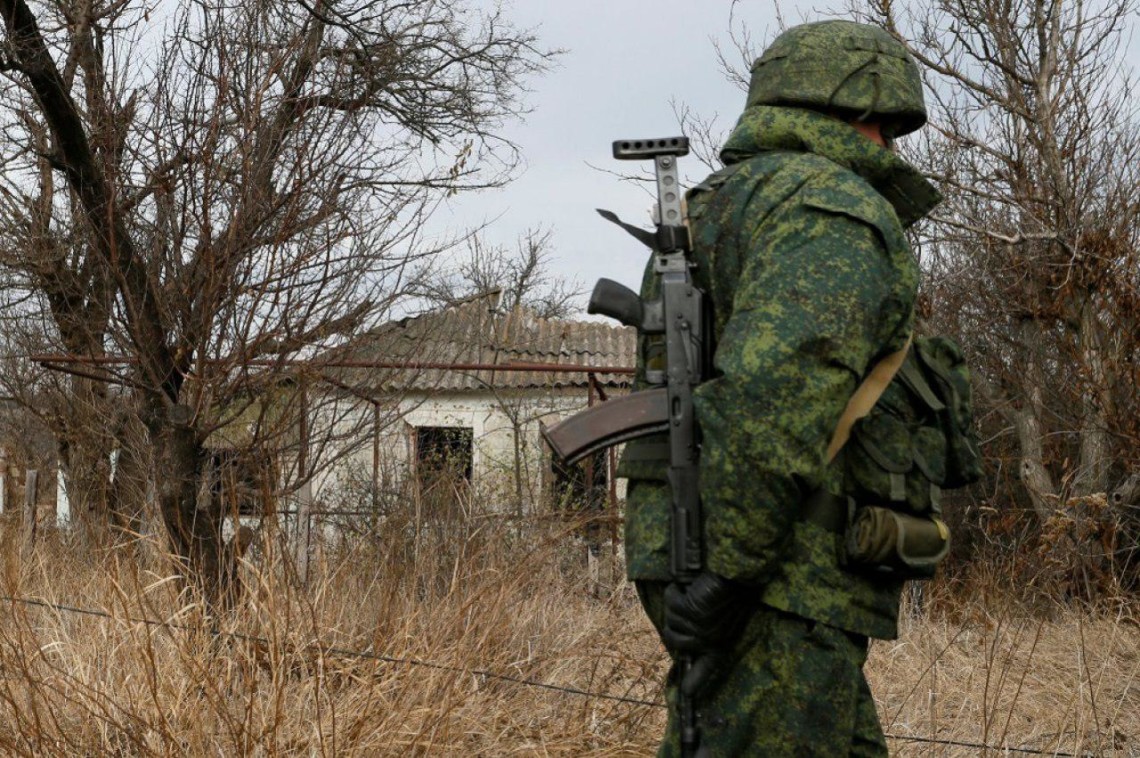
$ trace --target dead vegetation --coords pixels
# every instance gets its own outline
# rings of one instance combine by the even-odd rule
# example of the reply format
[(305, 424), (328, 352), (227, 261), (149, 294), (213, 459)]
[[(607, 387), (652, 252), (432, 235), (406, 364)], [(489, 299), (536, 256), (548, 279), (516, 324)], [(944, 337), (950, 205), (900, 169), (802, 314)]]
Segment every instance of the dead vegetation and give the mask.
[[(150, 545), (135, 545), (135, 555), (85, 553), (58, 534), (24, 562), (9, 538), (4, 548), (0, 659), (0, 753), (13, 755), (644, 755), (652, 753), (666, 714), (660, 707), (521, 684), (521, 680), (648, 702), (659, 702), (666, 660), (628, 585), (600, 586), (586, 579), (583, 546), (572, 525), (554, 522), (450, 523), (421, 534), (419, 556), (408, 555), (409, 526), (392, 520), (370, 537), (327, 548), (303, 587), (270, 537), (251, 553), (243, 569), (247, 599), (239, 613), (213, 623)], [(874, 643), (868, 670), (887, 731), (895, 736), (1043, 750), (1045, 754), (1140, 755), (1140, 628), (1135, 603), (1104, 611), (1025, 612), (972, 592), (977, 602), (949, 599), (946, 585), (926, 597), (925, 613), (909, 613), (900, 640)], [(892, 740), (898, 755), (978, 755), (979, 748)], [(98, 611), (102, 616), (11, 601), (10, 597)]]

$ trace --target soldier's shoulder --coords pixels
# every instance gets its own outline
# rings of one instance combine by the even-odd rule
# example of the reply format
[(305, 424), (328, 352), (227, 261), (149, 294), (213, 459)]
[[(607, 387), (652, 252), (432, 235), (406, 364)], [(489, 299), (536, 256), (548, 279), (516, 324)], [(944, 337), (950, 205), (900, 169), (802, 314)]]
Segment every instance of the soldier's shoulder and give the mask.
[(825, 157), (813, 153), (789, 151), (766, 151), (712, 173), (689, 194), (691, 218), (704, 216), (704, 206), (713, 195), (725, 199), (759, 219), (768, 219), (777, 208), (794, 213), (798, 208), (852, 219), (872, 227), (888, 248), (893, 250), (907, 245), (897, 216), (889, 201), (860, 176), (849, 169)]
[(794, 163), (787, 166), (786, 170), (799, 172), (804, 178), (794, 199), (801, 205), (817, 211), (851, 218), (873, 227), (888, 247), (893, 248), (905, 245), (904, 233), (896, 213), (890, 202), (862, 177), (847, 168), (821, 156), (810, 154), (799, 154)]

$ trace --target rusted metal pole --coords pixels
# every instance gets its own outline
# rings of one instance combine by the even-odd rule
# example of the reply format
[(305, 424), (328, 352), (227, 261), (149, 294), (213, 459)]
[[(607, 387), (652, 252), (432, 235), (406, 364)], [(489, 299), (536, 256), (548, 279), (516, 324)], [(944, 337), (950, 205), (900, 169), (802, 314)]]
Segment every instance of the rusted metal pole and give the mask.
[[(607, 498), (606, 511), (609, 524), (611, 548), (610, 578), (611, 582), (616, 582), (617, 560), (619, 546), (617, 492), (617, 479), (616, 475), (617, 463), (616, 448), (611, 446), (607, 450), (606, 460), (607, 468)], [(588, 378), (595, 389), (601, 401), (607, 401), (608, 399), (604, 388), (598, 380), (596, 374), (589, 374)]]
[(0, 513), (3, 513), (7, 508), (11, 507), (7, 496), (8, 492), (8, 454), (6, 448), (0, 446)]
[[(235, 365), (265, 367), (299, 366), (317, 368), (371, 368), (405, 370), (436, 370), (579, 373), (633, 375), (636, 371), (633, 367), (513, 362), (501, 363), (397, 362), (393, 361), (345, 360), (280, 360), (235, 358), (231, 360), (211, 360), (205, 362), (212, 365)], [(125, 356), (86, 356), (59, 354), (37, 354), (29, 356), (29, 360), (43, 364), (129, 365), (137, 362), (137, 359)]]
[(607, 452), (608, 462), (608, 503), (607, 512), (611, 535), (611, 581), (616, 583), (617, 561), (619, 545), (617, 491), (617, 479), (616, 475), (617, 465), (616, 448), (610, 447)]
[[(587, 502), (587, 506), (592, 510), (594, 498), (594, 455), (592, 454), (586, 458), (584, 467), (585, 471)], [(587, 373), (588, 408), (594, 407), (596, 399), (595, 396), (595, 387), (596, 379), (594, 373)]]

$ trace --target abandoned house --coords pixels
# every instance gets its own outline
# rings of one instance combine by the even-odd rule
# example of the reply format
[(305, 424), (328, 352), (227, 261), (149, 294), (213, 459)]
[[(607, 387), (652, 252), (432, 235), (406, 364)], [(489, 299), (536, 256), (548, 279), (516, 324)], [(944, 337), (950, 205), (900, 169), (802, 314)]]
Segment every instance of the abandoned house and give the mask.
[[(443, 494), (443, 500), (501, 512), (530, 513), (541, 502), (600, 503), (617, 495), (612, 453), (601, 453), (569, 470), (553, 461), (540, 436), (540, 427), (629, 389), (635, 360), (635, 330), (603, 322), (543, 319), (526, 307), (500, 309), (501, 293), (496, 290), (414, 317), (385, 324), (321, 359), (323, 380), (311, 386), (313, 414), (322, 416), (317, 426), (334, 432), (305, 443), (311, 457), (326, 463), (313, 478), (312, 499), (315, 508), (358, 510), (364, 503), (382, 511), (389, 501), (406, 502), (409, 494)], [(574, 370), (550, 370), (557, 364)]]
[[(257, 524), (269, 510), (278, 510), (287, 525), (302, 507), (331, 527), (339, 515), (375, 517), (414, 501), (418, 508), (434, 504), (525, 516), (549, 507), (600, 508), (619, 497), (613, 451), (600, 453), (573, 467), (558, 465), (540, 437), (540, 427), (630, 390), (636, 347), (636, 330), (599, 321), (545, 319), (527, 307), (501, 308), (501, 293), (496, 290), (412, 317), (386, 323), (308, 362), (284, 380), (270, 380), (264, 394), (225, 406), (226, 420), (205, 442), (212, 454), (209, 494), (220, 498), (233, 515)], [(16, 469), (2, 475), (6, 507), (16, 498)]]

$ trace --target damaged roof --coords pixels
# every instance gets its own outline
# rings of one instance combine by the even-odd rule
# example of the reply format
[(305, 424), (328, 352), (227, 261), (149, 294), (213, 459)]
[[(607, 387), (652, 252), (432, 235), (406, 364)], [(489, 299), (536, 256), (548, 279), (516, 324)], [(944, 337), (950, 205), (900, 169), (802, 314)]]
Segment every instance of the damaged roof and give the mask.
[[(385, 324), (353, 340), (349, 345), (324, 356), (329, 365), (328, 373), (349, 390), (385, 393), (414, 390), (431, 391), (476, 391), (490, 388), (507, 389), (587, 387), (588, 375), (583, 371), (499, 370), (481, 367), (520, 364), (553, 364), (597, 367), (596, 380), (606, 387), (629, 387), (632, 377), (627, 373), (605, 372), (605, 368), (630, 369), (636, 362), (636, 329), (602, 322), (540, 318), (532, 308), (500, 309), (501, 291), (494, 290), (424, 314)], [(350, 365), (360, 363), (385, 364), (389, 367), (366, 368)], [(415, 368), (398, 368), (393, 365), (416, 364)], [(442, 369), (441, 364), (458, 366)]]

